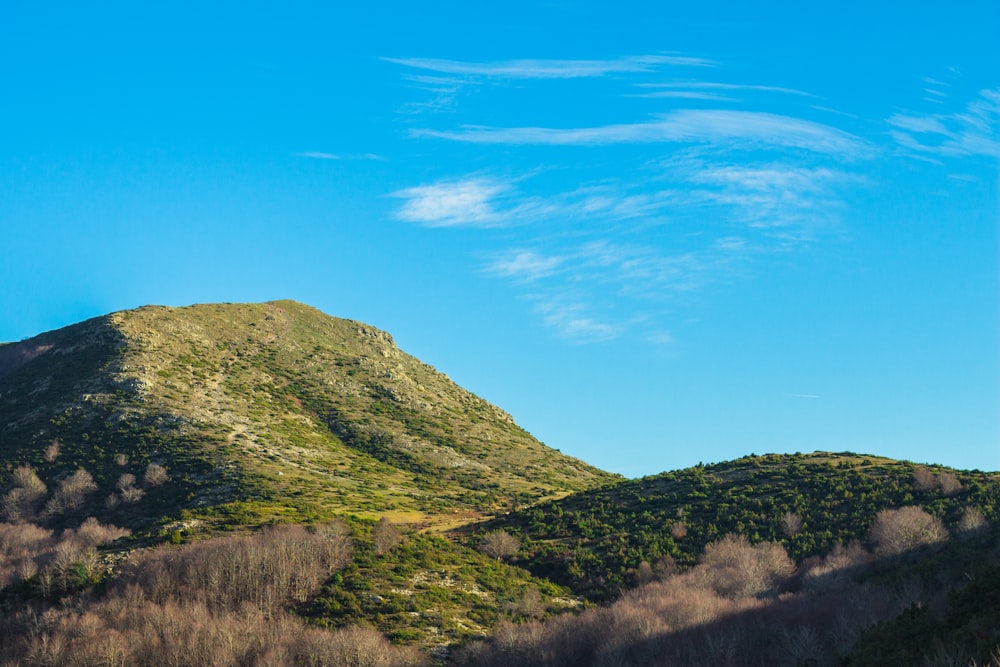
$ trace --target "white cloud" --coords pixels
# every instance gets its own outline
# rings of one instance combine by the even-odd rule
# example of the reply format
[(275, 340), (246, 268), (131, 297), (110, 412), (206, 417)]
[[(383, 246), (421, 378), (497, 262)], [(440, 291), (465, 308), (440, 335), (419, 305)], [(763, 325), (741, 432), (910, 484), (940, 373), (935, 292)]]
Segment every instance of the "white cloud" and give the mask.
[(493, 128), (469, 125), (458, 131), (414, 130), (414, 136), (484, 144), (601, 145), (629, 143), (691, 143), (726, 144), (738, 147), (761, 147), (792, 148), (839, 155), (845, 158), (862, 157), (870, 153), (870, 147), (858, 137), (824, 124), (770, 113), (732, 110), (679, 110), (648, 122), (570, 129), (535, 127)]
[(627, 73), (650, 72), (665, 66), (681, 66), (702, 67), (714, 65), (711, 61), (700, 58), (675, 55), (640, 55), (604, 60), (577, 60), (523, 59), (483, 63), (427, 58), (383, 58), (383, 60), (408, 67), (455, 75), (510, 79), (557, 79), (598, 77), (614, 73)]
[(508, 184), (476, 178), (451, 182), (440, 182), (435, 184), (415, 187), (398, 191), (392, 195), (406, 200), (398, 214), (401, 219), (434, 227), (443, 227), (469, 225), (474, 226), (494, 226), (503, 223), (503, 217), (494, 208), (491, 200), (509, 189)]
[(312, 159), (329, 160), (362, 160), (385, 161), (385, 157), (373, 153), (357, 154), (341, 155), (327, 152), (315, 151), (306, 151), (294, 154), (295, 156)]
[(1000, 157), (1000, 89), (985, 89), (960, 112), (923, 115), (911, 114), (895, 114), (885, 121), (894, 128), (889, 134), (900, 146), (919, 154), (947, 157), (977, 156)]
[(502, 276), (525, 281), (534, 281), (554, 274), (558, 268), (563, 262), (564, 258), (556, 256), (544, 256), (534, 252), (525, 250), (516, 250), (506, 253), (504, 257), (495, 261), (487, 267), (487, 271)]
[(301, 157), (314, 159), (333, 160), (338, 160), (342, 159), (341, 156), (334, 154), (325, 152), (313, 151), (304, 151), (306, 152), (295, 153), (296, 157)]
[[(796, 89), (774, 86), (746, 84), (736, 84), (717, 82), (693, 81), (689, 82), (647, 83), (635, 84), (639, 88), (663, 89), (709, 90), (736, 91), (770, 92), (810, 97), (816, 96)], [(655, 92), (648, 96), (658, 96)], [(664, 93), (669, 93), (669, 90), (665, 90)]]
[(548, 300), (543, 300), (536, 303), (535, 310), (542, 318), (544, 324), (558, 331), (561, 336), (576, 342), (600, 342), (615, 339), (624, 333), (626, 327), (622, 325), (603, 322), (588, 314), (586, 307), (578, 304), (562, 304), (556, 301)]

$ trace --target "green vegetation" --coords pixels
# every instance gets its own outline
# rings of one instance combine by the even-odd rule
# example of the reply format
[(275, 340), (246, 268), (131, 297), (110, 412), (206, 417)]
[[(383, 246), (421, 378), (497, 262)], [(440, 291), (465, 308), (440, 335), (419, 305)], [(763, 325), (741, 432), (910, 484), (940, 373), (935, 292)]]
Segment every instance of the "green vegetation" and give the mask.
[(732, 664), (740, 658), (762, 664), (916, 664), (933, 655), (943, 664), (997, 663), (1000, 476), (843, 453), (756, 456), (626, 481), (547, 448), (517, 426), (509, 416), (397, 349), (389, 335), (361, 323), (332, 318), (295, 302), (144, 308), (113, 314), (0, 348), (0, 635), (20, 638), (0, 647), (0, 664), (163, 664), (316, 664), (555, 664)]
[[(30, 464), (48, 485), (82, 468), (92, 476), (98, 488), (66, 523), (88, 516), (156, 534), (165, 523), (195, 519), (214, 527), (257, 525), (284, 520), (323, 520), (341, 514), (372, 518), (385, 514), (412, 523), (452, 523), (455, 518), (514, 506), (611, 481), (615, 477), (547, 448), (517, 426), (507, 414), (455, 385), (447, 377), (397, 349), (389, 335), (361, 323), (333, 318), (293, 301), (264, 304), (220, 304), (180, 308), (149, 307), (109, 315), (0, 348), (0, 457), (11, 466)], [(123, 473), (144, 481), (150, 465), (166, 467), (169, 477), (146, 487), (116, 488)], [(57, 527), (63, 519), (53, 515), (44, 520)]]
[[(966, 507), (976, 507), (988, 521), (996, 521), (1000, 510), (1000, 479), (995, 475), (934, 469), (905, 462), (846, 454), (817, 453), (805, 455), (750, 456), (732, 462), (697, 467), (624, 482), (546, 502), (498, 518), (484, 525), (469, 539), (476, 540), (481, 532), (502, 528), (522, 539), (522, 557), (516, 562), (537, 575), (562, 584), (594, 600), (611, 600), (633, 583), (640, 564), (654, 565), (662, 560), (689, 568), (708, 543), (730, 533), (745, 535), (753, 542), (772, 541), (781, 543), (796, 562), (830, 551), (835, 545), (865, 539), (880, 510), (908, 505), (920, 505), (951, 529), (957, 528)], [(943, 483), (927, 484), (919, 481), (927, 476)], [(798, 519), (794, 531), (785, 523), (789, 519)]]

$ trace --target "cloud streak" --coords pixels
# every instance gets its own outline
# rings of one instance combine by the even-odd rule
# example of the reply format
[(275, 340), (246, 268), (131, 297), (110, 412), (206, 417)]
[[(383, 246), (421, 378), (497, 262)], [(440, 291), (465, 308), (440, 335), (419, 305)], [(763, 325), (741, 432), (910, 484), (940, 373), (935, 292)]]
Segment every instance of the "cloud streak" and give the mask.
[(871, 147), (863, 140), (849, 133), (824, 124), (771, 113), (733, 110), (690, 110), (675, 111), (647, 122), (580, 128), (514, 127), (508, 128), (466, 126), (459, 130), (413, 130), (412, 136), (481, 144), (577, 146), (596, 146), (618, 144), (680, 143), (701, 144), (726, 144), (739, 148), (767, 147), (806, 150), (819, 153), (835, 154), (847, 158), (861, 158), (871, 153)]
[(411, 68), (453, 75), (500, 79), (565, 79), (598, 77), (618, 73), (638, 73), (651, 72), (667, 66), (702, 67), (714, 66), (714, 62), (701, 58), (677, 55), (638, 55), (614, 59), (598, 60), (521, 59), (484, 63), (428, 58), (382, 58), (385, 61)]
[(985, 89), (960, 112), (923, 115), (898, 113), (889, 117), (886, 122), (893, 128), (889, 134), (900, 146), (919, 155), (945, 157), (968, 157), (973, 156), (1000, 157), (1000, 89)]

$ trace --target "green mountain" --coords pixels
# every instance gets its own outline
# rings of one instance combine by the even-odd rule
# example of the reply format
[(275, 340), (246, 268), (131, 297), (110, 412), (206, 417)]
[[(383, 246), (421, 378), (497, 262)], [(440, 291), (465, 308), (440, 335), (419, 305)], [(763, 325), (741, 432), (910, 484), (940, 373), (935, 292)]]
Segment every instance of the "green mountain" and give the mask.
[[(152, 306), (112, 314), (0, 347), (0, 455), (9, 467), (29, 463), (50, 487), (83, 468), (97, 486), (65, 512), (68, 521), (88, 515), (138, 530), (181, 516), (224, 525), (250, 525), (279, 520), (307, 521), (343, 514), (417, 523), (465, 522), (479, 514), (601, 485), (615, 477), (542, 445), (503, 411), (454, 384), (446, 376), (398, 349), (389, 334), (359, 322), (334, 318), (294, 301), (260, 304), (220, 304), (173, 308)], [(165, 469), (153, 483), (141, 483), (151, 464)]]

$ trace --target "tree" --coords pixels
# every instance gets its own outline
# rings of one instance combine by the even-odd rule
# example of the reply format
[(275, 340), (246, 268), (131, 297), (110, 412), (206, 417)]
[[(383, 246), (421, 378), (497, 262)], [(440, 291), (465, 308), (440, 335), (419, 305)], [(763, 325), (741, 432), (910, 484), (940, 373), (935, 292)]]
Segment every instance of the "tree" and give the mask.
[(932, 489), (936, 486), (936, 477), (932, 471), (923, 466), (915, 466), (913, 470), (913, 483), (915, 488), (920, 491), (928, 491)]
[(390, 551), (402, 542), (402, 536), (396, 526), (383, 516), (376, 524), (372, 532), (372, 541), (373, 547), (376, 553), (381, 555)]
[(798, 514), (788, 511), (782, 516), (782, 529), (786, 536), (791, 537), (799, 533), (802, 527), (802, 519)]
[(981, 511), (975, 507), (966, 507), (963, 511), (962, 515), (958, 523), (958, 532), (965, 537), (972, 537), (983, 534), (988, 528), (988, 523)]
[(869, 536), (877, 555), (882, 556), (895, 556), (921, 546), (936, 544), (947, 540), (948, 533), (940, 519), (914, 505), (900, 508), (880, 511), (877, 515)]
[(147, 485), (152, 486), (158, 486), (164, 483), (169, 479), (167, 469), (161, 465), (152, 463), (147, 466), (144, 478)]
[(485, 534), (480, 544), (480, 551), (486, 555), (499, 561), (511, 557), (519, 551), (520, 547), (520, 542), (514, 537), (505, 531), (501, 530), (496, 530)]

